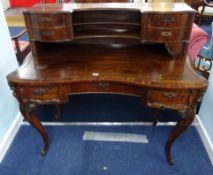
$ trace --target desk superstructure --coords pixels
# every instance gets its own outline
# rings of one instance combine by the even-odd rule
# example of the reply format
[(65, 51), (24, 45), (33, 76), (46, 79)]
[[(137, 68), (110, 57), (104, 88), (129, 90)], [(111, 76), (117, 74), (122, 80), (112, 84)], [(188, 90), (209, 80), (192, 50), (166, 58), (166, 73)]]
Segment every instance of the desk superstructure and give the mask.
[(207, 81), (197, 75), (190, 66), (186, 53), (190, 34), (195, 12), (190, 7), (183, 3), (88, 3), (86, 4), (73, 4), (37, 5), (24, 12), (25, 21), (31, 43), (32, 53), (26, 59), (23, 65), (17, 70), (7, 76), (8, 82), (20, 104), (20, 110), (26, 120), (40, 132), (44, 142), (44, 147), (41, 154), (45, 154), (48, 148), (48, 135), (35, 114), (34, 111), (37, 105), (44, 104), (60, 104), (68, 102), (68, 95), (76, 93), (117, 93), (141, 96), (143, 105), (161, 110), (162, 109), (171, 109), (177, 111), (182, 117), (171, 133), (166, 144), (166, 154), (169, 164), (173, 163), (170, 153), (171, 147), (175, 139), (188, 128), (195, 116), (195, 107), (205, 91), (207, 86)]

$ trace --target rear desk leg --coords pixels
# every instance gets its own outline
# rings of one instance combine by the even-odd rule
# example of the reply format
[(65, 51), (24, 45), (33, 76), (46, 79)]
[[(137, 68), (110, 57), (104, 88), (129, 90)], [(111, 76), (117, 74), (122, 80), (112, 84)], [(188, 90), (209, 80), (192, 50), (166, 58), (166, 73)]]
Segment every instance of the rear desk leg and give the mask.
[(20, 110), (24, 118), (39, 132), (42, 137), (44, 144), (43, 149), (41, 151), (41, 155), (44, 156), (48, 149), (48, 145), (49, 141), (48, 142), (48, 137), (47, 133), (39, 120), (35, 114), (35, 111), (36, 105), (32, 103), (21, 103), (20, 106)]
[(56, 120), (61, 120), (62, 119), (61, 112), (62, 105), (60, 104), (56, 104)]
[(177, 137), (181, 135), (190, 125), (192, 123), (195, 116), (195, 110), (191, 110), (192, 109), (188, 110), (181, 110), (177, 112), (182, 116), (182, 119), (178, 122), (173, 130), (170, 135), (166, 144), (166, 154), (167, 160), (170, 165), (173, 165), (174, 163), (174, 161), (171, 156), (171, 153), (170, 153), (173, 142), (175, 141)]
[(153, 126), (156, 126), (158, 122), (158, 118), (160, 114), (161, 111), (158, 109), (154, 109), (153, 114)]

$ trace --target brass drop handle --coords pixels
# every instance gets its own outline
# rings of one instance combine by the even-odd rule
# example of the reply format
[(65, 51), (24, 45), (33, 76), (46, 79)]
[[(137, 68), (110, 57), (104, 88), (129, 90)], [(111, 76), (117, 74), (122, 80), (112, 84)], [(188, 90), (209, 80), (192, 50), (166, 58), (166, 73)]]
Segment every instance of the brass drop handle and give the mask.
[(53, 32), (49, 31), (43, 31), (42, 34), (44, 36), (53, 36), (55, 34)]
[(98, 86), (104, 88), (111, 86), (110, 85), (110, 83), (102, 82), (104, 83), (98, 83)]
[(173, 17), (165, 17), (167, 18), (163, 18), (162, 21), (166, 23), (175, 22), (175, 18)]
[(39, 89), (34, 90), (34, 94), (37, 95), (42, 95), (46, 93), (46, 90), (41, 88)]
[(165, 37), (167, 37), (172, 36), (172, 32), (162, 32), (161, 35)]
[(163, 92), (163, 96), (169, 99), (172, 99), (177, 97), (179, 95), (177, 93), (171, 92), (165, 92), (164, 94)]

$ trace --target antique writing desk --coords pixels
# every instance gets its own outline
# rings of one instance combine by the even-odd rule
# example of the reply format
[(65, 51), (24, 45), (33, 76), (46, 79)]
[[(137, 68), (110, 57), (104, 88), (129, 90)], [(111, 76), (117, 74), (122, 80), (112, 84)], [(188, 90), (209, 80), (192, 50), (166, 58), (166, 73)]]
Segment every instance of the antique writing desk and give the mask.
[(195, 115), (194, 110), (198, 101), (205, 91), (207, 85), (207, 81), (195, 74), (189, 63), (186, 53), (190, 34), (195, 12), (190, 7), (183, 3), (107, 3), (93, 4), (89, 4), (49, 5), (37, 5), (24, 12), (25, 20), (30, 39), (32, 51), (20, 68), (7, 76), (8, 82), (20, 104), (20, 110), (26, 120), (40, 132), (44, 142), (44, 147), (41, 154), (45, 154), (48, 148), (48, 136), (45, 130), (36, 116), (34, 110), (38, 104), (59, 104), (68, 102), (68, 94), (81, 93), (116, 93), (136, 95), (141, 97), (143, 105), (159, 109), (171, 109), (177, 111), (182, 117), (171, 133), (166, 144), (166, 154), (168, 162), (173, 163), (170, 153), (171, 145), (177, 137), (186, 130), (193, 120)]

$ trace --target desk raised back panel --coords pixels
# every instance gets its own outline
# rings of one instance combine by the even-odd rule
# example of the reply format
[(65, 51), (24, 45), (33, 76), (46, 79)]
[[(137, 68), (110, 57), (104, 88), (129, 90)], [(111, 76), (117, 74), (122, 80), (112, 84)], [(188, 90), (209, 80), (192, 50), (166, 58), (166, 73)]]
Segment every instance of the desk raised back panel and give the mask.
[(67, 5), (63, 4), (51, 5), (36, 5), (24, 13), (25, 20), (30, 39), (32, 42), (31, 46), (33, 50), (33, 54), (37, 59), (37, 64), (41, 64), (45, 61), (39, 57), (40, 54), (37, 48), (39, 44), (38, 42), (49, 42), (89, 43), (115, 45), (127, 45), (133, 43), (163, 43), (173, 57), (185, 57), (187, 49), (190, 34), (195, 12), (190, 7), (183, 3), (167, 3), (163, 4), (159, 3), (91, 3), (86, 4), (82, 3), (83, 4), (75, 4)]

